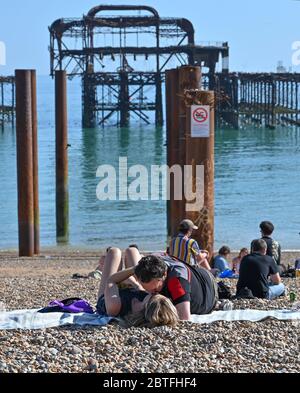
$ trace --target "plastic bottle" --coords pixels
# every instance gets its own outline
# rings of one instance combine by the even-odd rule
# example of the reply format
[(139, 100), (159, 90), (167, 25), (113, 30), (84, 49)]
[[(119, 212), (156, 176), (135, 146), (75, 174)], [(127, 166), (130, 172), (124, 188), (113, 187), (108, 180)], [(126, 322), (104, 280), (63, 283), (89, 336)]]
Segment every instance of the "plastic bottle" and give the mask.
[(290, 298), (290, 302), (293, 302), (291, 303), (295, 302), (296, 298), (296, 293), (294, 292), (290, 292), (289, 296)]

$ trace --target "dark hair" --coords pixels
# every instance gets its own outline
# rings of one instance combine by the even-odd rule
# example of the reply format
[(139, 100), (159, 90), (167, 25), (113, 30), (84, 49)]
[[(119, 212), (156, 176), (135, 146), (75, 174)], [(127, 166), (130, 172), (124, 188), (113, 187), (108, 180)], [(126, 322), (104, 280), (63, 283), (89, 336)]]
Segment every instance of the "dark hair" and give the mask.
[(267, 249), (267, 242), (266, 244), (265, 240), (261, 239), (255, 239), (257, 240), (253, 240), (252, 245), (252, 250), (253, 252), (257, 252)]
[(139, 250), (138, 246), (136, 244), (133, 244), (129, 245), (129, 248), (137, 248), (135, 249)]
[(239, 253), (239, 257), (241, 257), (241, 253), (246, 252), (248, 252), (248, 248), (245, 247), (241, 249)]
[(231, 251), (229, 247), (227, 246), (222, 246), (219, 250), (219, 254), (221, 255), (225, 255), (230, 253)]
[(146, 283), (147, 283), (154, 279), (163, 277), (167, 270), (167, 266), (164, 261), (160, 258), (156, 256), (152, 255), (148, 255), (150, 256), (143, 257), (139, 262), (135, 269), (135, 274), (140, 281)]
[(112, 247), (113, 246), (109, 246), (106, 250), (106, 253), (108, 253)]
[(274, 229), (274, 225), (269, 221), (264, 221), (260, 223), (260, 228), (263, 233), (263, 234), (267, 235), (271, 235), (273, 233)]
[(190, 228), (184, 228), (181, 226), (178, 227), (179, 232), (185, 235), (190, 231)]

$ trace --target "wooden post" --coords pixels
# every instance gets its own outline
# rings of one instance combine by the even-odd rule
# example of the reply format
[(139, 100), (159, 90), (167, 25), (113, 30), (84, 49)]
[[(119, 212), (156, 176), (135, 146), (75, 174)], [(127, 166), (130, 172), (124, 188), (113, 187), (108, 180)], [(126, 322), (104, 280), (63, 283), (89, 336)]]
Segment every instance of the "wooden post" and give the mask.
[[(187, 125), (186, 118), (186, 107), (185, 96), (184, 94), (186, 90), (192, 90), (201, 88), (201, 68), (198, 66), (183, 66), (178, 69), (178, 81), (179, 85), (178, 92), (178, 107), (179, 105), (178, 113), (179, 119), (178, 124), (179, 132), (177, 142), (177, 148), (175, 151), (175, 163), (181, 165), (182, 173), (184, 173), (184, 167), (187, 163), (186, 152), (186, 146), (185, 148), (186, 140)], [(179, 208), (176, 213), (177, 214), (173, 218), (174, 225), (176, 232), (180, 222), (186, 217), (185, 210), (185, 198), (183, 193), (182, 201), (179, 201)], [(184, 181), (182, 187), (184, 190)]]
[(32, 135), (32, 110), (31, 87), (31, 70), (15, 70), (16, 90), (16, 129), (17, 151), (17, 174), (18, 196), (18, 219), (19, 241), (19, 256), (24, 256), (31, 257), (34, 253), (34, 209), (33, 186), (33, 159), (32, 150), (33, 146)]
[(57, 242), (62, 243), (68, 242), (69, 236), (69, 206), (68, 183), (68, 150), (67, 109), (66, 71), (55, 71), (55, 107), (56, 129), (56, 230)]
[[(167, 164), (169, 168), (175, 165), (179, 166), (183, 175), (184, 169), (186, 162), (185, 144), (186, 122), (186, 108), (184, 98), (184, 91), (187, 89), (199, 89), (201, 82), (201, 69), (197, 66), (185, 66), (180, 68), (166, 71), (166, 95), (167, 129)], [(184, 195), (182, 195), (183, 199), (175, 200), (174, 195), (174, 179), (172, 174), (170, 181), (170, 200), (167, 204), (167, 224), (169, 238), (176, 234), (180, 221), (185, 218), (184, 202)], [(183, 192), (184, 188), (183, 179), (182, 175), (181, 187)]]
[(38, 146), (37, 123), (37, 108), (36, 85), (36, 71), (31, 69), (31, 96), (32, 118), (32, 143), (33, 165), (33, 189), (34, 211), (34, 254), (38, 255), (40, 252), (40, 233), (39, 210), (39, 202), (38, 179)]
[[(199, 244), (200, 248), (208, 250), (212, 257), (214, 250), (214, 151), (215, 117), (215, 96), (213, 91), (200, 91), (195, 93), (194, 98), (194, 102), (189, 102), (189, 105), (206, 105), (210, 107), (210, 125), (208, 137), (191, 137), (191, 106), (186, 106), (186, 164), (193, 166), (192, 181), (194, 187), (193, 191), (198, 193), (199, 200), (201, 199), (199, 193), (203, 192), (203, 204), (196, 206), (194, 210), (185, 212), (185, 216), (193, 221), (200, 229), (194, 231), (193, 236)], [(198, 164), (204, 166), (204, 179), (196, 178), (196, 168)], [(185, 94), (189, 95), (190, 91)], [(200, 187), (202, 185), (202, 191)]]

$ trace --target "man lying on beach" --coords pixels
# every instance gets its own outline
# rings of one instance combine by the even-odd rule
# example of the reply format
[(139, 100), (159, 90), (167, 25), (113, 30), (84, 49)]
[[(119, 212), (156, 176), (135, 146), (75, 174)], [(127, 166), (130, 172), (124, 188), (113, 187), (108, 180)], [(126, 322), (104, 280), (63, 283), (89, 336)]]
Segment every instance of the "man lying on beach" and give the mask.
[(175, 306), (180, 320), (191, 320), (191, 314), (201, 315), (210, 313), (216, 305), (218, 300), (218, 292), (217, 285), (211, 273), (207, 270), (197, 266), (191, 266), (184, 263), (175, 258), (163, 253), (146, 256), (142, 258), (139, 252), (136, 248), (130, 248), (126, 250), (126, 260), (130, 263), (132, 267), (124, 271), (123, 279), (125, 280), (130, 277), (134, 277), (142, 288), (153, 295), (160, 294), (165, 296), (170, 299)]
[[(140, 284), (136, 280), (131, 273), (135, 270), (136, 259), (131, 257), (131, 251), (127, 252), (129, 258), (124, 257), (127, 269), (122, 270), (122, 254), (121, 250), (117, 248), (109, 247), (105, 256), (102, 276), (98, 295), (97, 310), (99, 314), (120, 317), (124, 319), (127, 326), (143, 326), (151, 327), (163, 325), (175, 326), (178, 321), (178, 316), (176, 308), (168, 298), (159, 294), (153, 294), (146, 292)], [(119, 283), (127, 283), (127, 287), (119, 288)], [(131, 247), (127, 250), (134, 250), (138, 251), (136, 247)]]
[[(252, 242), (252, 253), (244, 257), (241, 262), (239, 273), (239, 279), (237, 285), (237, 295), (244, 287), (250, 289), (255, 297), (267, 299), (273, 299), (284, 294), (285, 288), (281, 281), (279, 273), (278, 267), (273, 258), (267, 255), (267, 243), (262, 239), (257, 239)], [(268, 280), (270, 276), (270, 283)]]

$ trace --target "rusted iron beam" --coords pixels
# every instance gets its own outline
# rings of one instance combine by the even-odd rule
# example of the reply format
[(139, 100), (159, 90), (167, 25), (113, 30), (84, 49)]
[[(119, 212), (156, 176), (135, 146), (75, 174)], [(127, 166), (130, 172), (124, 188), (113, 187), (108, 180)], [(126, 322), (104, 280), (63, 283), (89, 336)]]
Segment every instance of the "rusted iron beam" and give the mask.
[(34, 209), (34, 254), (38, 255), (40, 252), (40, 226), (39, 201), (38, 162), (38, 141), (37, 118), (37, 107), (36, 84), (36, 71), (31, 69), (31, 97), (32, 119), (32, 143), (33, 165), (33, 187)]
[(33, 146), (32, 135), (32, 122), (31, 75), (31, 70), (15, 70), (16, 86), (16, 128), (17, 150), (17, 174), (18, 196), (18, 221), (19, 243), (19, 256), (24, 256), (31, 257), (34, 253), (34, 208), (33, 185), (33, 159), (32, 150)]
[(55, 71), (55, 110), (56, 132), (56, 235), (58, 243), (67, 243), (69, 239), (69, 203), (68, 180), (68, 134), (67, 121), (67, 96), (66, 75), (66, 71)]

